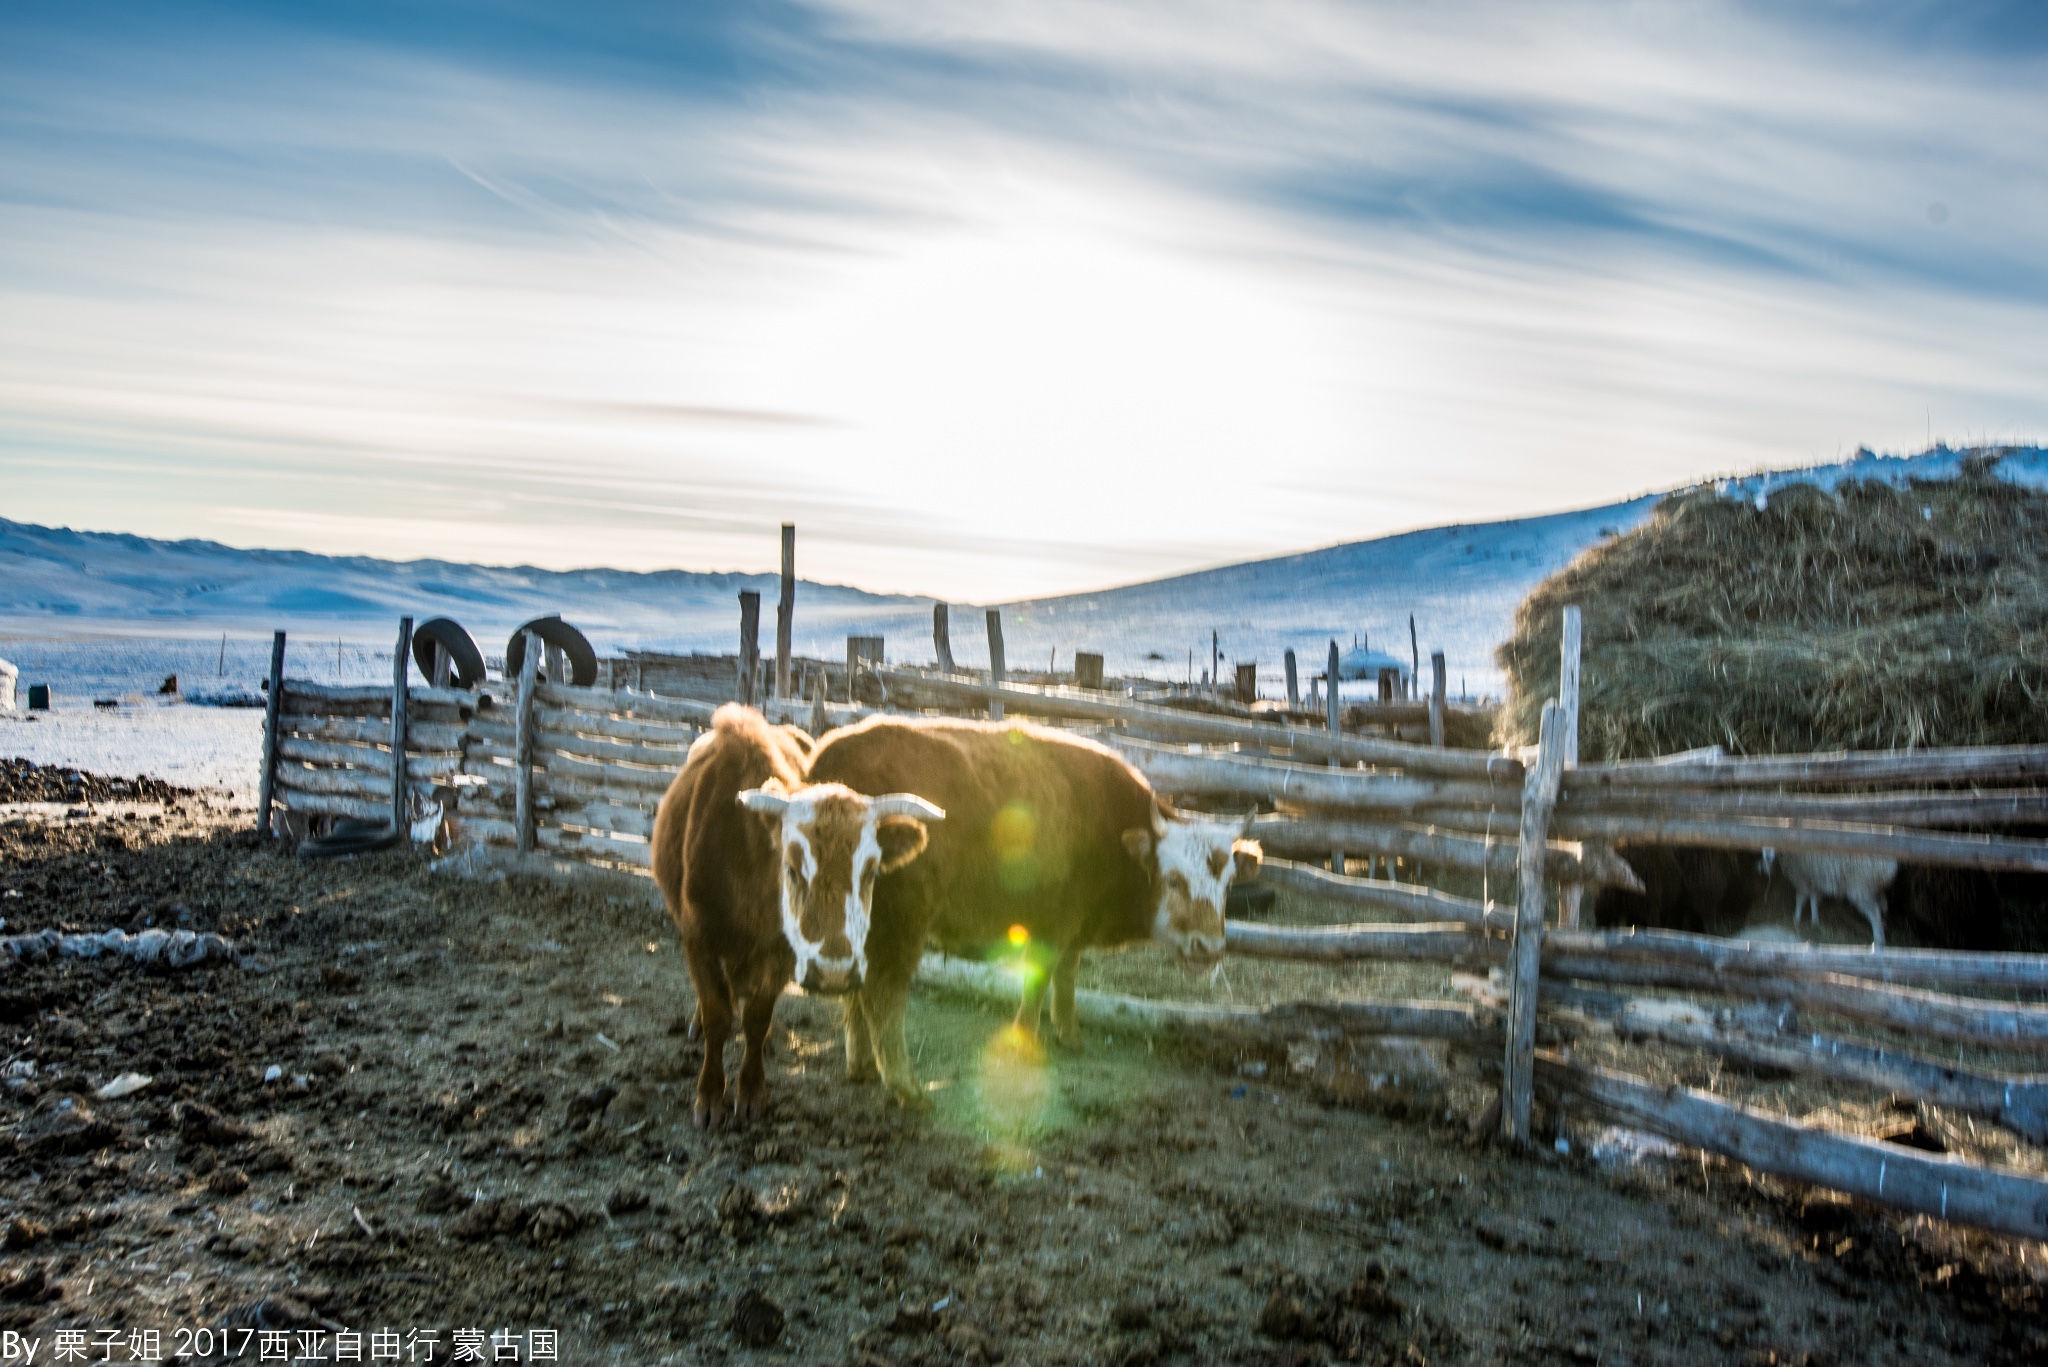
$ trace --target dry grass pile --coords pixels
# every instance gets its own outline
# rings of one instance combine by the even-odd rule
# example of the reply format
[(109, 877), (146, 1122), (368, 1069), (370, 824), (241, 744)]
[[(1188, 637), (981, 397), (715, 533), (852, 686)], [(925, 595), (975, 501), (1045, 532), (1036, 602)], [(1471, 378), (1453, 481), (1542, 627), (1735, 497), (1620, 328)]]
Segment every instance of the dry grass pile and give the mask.
[(1539, 586), (1519, 608), (1513, 637), (1498, 653), (1510, 682), (1503, 739), (1533, 741), (1544, 700), (1557, 692), (1561, 608), (1578, 603), (1584, 616), (1580, 755), (1587, 760), (1651, 756), (1719, 743), (1736, 755), (2041, 742), (2048, 734), (2048, 497), (1996, 478), (1996, 454), (1986, 454), (1955, 481), (1846, 485), (1834, 492), (1799, 484), (1773, 492), (1763, 508), (1701, 489), (1667, 498), (1644, 527), (1593, 549)]

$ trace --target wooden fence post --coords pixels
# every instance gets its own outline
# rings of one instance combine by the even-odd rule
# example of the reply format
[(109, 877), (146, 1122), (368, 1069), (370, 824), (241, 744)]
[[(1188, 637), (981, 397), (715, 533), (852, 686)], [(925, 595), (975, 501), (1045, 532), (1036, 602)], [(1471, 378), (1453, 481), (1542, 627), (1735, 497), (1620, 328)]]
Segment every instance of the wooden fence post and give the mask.
[[(1334, 736), (1341, 735), (1340, 650), (1334, 638), (1329, 645), (1327, 661), (1326, 698), (1328, 731)], [(1345, 874), (1345, 851), (1333, 849), (1330, 858), (1332, 873)], [(1328, 761), (1332, 768), (1340, 767), (1336, 759)]]
[(1247, 664), (1242, 662), (1236, 666), (1236, 678), (1235, 685), (1236, 699), (1240, 704), (1248, 706), (1257, 700), (1256, 662)]
[(1220, 693), (1220, 641), (1218, 632), (1212, 629), (1212, 637), (1211, 668), (1209, 672), (1210, 690), (1210, 701), (1216, 701)]
[(776, 631), (776, 656), (775, 697), (790, 698), (792, 685), (791, 672), (793, 621), (795, 595), (795, 524), (785, 523), (781, 529), (781, 582)]
[(1433, 682), (1429, 702), (1429, 724), (1431, 745), (1436, 748), (1445, 748), (1445, 715), (1447, 684), (1446, 660), (1444, 652), (1435, 650), (1432, 654)]
[(814, 739), (822, 735), (829, 723), (826, 708), (827, 676), (822, 666), (816, 672), (811, 684), (812, 707), (810, 717), (810, 731)]
[(528, 632), (522, 655), (515, 714), (515, 804), (516, 848), (520, 854), (532, 853), (535, 845), (535, 814), (533, 796), (533, 763), (535, 748), (535, 725), (534, 708), (540, 640), (533, 634)]
[(956, 670), (950, 646), (949, 617), (949, 605), (943, 602), (936, 602), (933, 611), (933, 634), (937, 669), (944, 674), (954, 674)]
[(1506, 1048), (1501, 1101), (1501, 1137), (1514, 1146), (1525, 1146), (1529, 1140), (1534, 1067), (1534, 1037), (1544, 913), (1547, 822), (1558, 793), (1562, 764), (1562, 711), (1553, 699), (1543, 707), (1537, 761), (1526, 769), (1519, 838), (1518, 903), (1509, 970), (1509, 993)]
[(1284, 668), (1287, 704), (1290, 713), (1299, 710), (1300, 700), (1296, 654), (1290, 647), (1284, 654)]
[(413, 619), (408, 616), (400, 619), (394, 662), (390, 728), (392, 780), (390, 819), (393, 830), (402, 837), (406, 836), (409, 826), (409, 809), (405, 754), (407, 734), (407, 700)]
[[(990, 663), (990, 678), (992, 687), (1002, 685), (1005, 677), (1005, 655), (1000, 610), (991, 608), (986, 610), (986, 618)], [(1004, 714), (1002, 701), (997, 697), (992, 696), (989, 703), (989, 714), (992, 719), (1001, 720)]]
[(760, 655), (758, 635), (760, 610), (760, 593), (751, 590), (739, 592), (741, 615), (740, 638), (738, 666), (738, 699), (744, 706), (758, 706), (756, 688)]
[(273, 834), (272, 812), (279, 743), (281, 700), (286, 633), (280, 630), (274, 633), (267, 692), (265, 724), (257, 817), (257, 829), (260, 836), (267, 838)]
[[(1578, 760), (1578, 725), (1580, 705), (1580, 680), (1582, 649), (1582, 619), (1580, 607), (1566, 606), (1562, 613), (1559, 705), (1562, 711), (1560, 743), (1562, 769), (1576, 768)], [(1577, 883), (1560, 887), (1559, 926), (1574, 930), (1581, 925), (1583, 886)]]
[(1419, 645), (1414, 615), (1410, 613), (1408, 621), (1411, 637), (1411, 672), (1409, 688), (1407, 692), (1408, 700), (1412, 701), (1419, 695), (1420, 685), (1420, 666)]

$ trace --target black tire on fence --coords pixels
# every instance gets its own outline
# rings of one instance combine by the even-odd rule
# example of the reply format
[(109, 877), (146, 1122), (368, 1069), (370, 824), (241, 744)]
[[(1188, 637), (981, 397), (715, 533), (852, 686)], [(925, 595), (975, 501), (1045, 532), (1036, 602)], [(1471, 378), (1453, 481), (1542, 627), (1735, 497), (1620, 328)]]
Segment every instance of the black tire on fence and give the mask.
[[(504, 678), (508, 681), (516, 681), (523, 667), (524, 635), (531, 631), (548, 644), (560, 648), (567, 657), (570, 677), (566, 682), (575, 687), (589, 687), (597, 681), (597, 658), (593, 647), (580, 631), (557, 616), (551, 615), (530, 621), (515, 631), (508, 642), (505, 654)], [(540, 677), (545, 677), (543, 661)]]
[(437, 644), (447, 651), (451, 660), (451, 684), (460, 689), (475, 689), (485, 681), (484, 659), (475, 641), (460, 624), (446, 617), (435, 617), (415, 627), (412, 647), (414, 659), (421, 671), (431, 680), (433, 669), (433, 648)]
[(344, 819), (336, 822), (329, 834), (304, 841), (297, 849), (299, 857), (311, 859), (334, 858), (383, 850), (399, 843), (401, 834), (385, 820)]

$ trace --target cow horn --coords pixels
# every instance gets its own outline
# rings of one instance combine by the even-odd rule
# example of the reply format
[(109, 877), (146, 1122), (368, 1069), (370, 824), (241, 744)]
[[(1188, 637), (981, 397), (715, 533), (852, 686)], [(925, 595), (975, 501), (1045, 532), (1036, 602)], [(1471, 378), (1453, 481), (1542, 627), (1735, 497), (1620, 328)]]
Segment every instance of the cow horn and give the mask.
[(786, 793), (765, 788), (755, 788), (740, 792), (737, 796), (738, 803), (750, 811), (768, 816), (780, 816), (788, 809), (789, 798)]
[(902, 816), (913, 817), (929, 822), (943, 821), (946, 814), (943, 810), (917, 795), (908, 793), (897, 793), (877, 796), (872, 801), (872, 809), (878, 817)]

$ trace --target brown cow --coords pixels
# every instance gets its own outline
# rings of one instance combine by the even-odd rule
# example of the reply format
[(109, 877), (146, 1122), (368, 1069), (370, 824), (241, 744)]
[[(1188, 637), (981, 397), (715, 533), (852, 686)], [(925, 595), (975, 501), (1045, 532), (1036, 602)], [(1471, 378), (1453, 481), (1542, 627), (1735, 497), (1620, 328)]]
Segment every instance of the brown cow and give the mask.
[(1154, 939), (1174, 945), (1191, 964), (1211, 964), (1224, 952), (1224, 899), (1232, 876), (1257, 870), (1257, 844), (1242, 840), (1243, 823), (1186, 820), (1166, 809), (1137, 770), (1107, 748), (1066, 733), (1015, 722), (999, 724), (889, 716), (832, 732), (820, 739), (808, 776), (865, 792), (913, 790), (944, 806), (949, 816), (916, 863), (882, 877), (874, 895), (868, 972), (860, 990), (847, 998), (847, 1069), (855, 1081), (880, 1076), (899, 1100), (913, 1106), (924, 1103), (906, 1048), (903, 1023), (908, 985), (928, 939), (947, 952), (980, 955), (1005, 942), (1021, 943), (1031, 966), (1016, 1024), (1035, 1036), (1049, 985), (1055, 1034), (1070, 1049), (1081, 1043), (1074, 1007), (1074, 980), (1082, 950)]
[[(915, 859), (927, 842), (926, 822), (942, 821), (944, 812), (906, 793), (871, 798), (837, 784), (807, 785), (804, 772), (812, 740), (797, 728), (772, 726), (751, 707), (721, 706), (661, 801), (653, 833), (653, 872), (681, 937), (696, 993), (705, 1053), (692, 1117), (699, 1126), (758, 1119), (765, 1106), (764, 1045), (776, 999), (793, 978), (810, 990), (830, 995), (858, 988), (866, 971), (868, 911), (876, 878)], [(736, 1003), (743, 1009), (743, 1054), (737, 1087), (728, 1105), (723, 1060)]]

